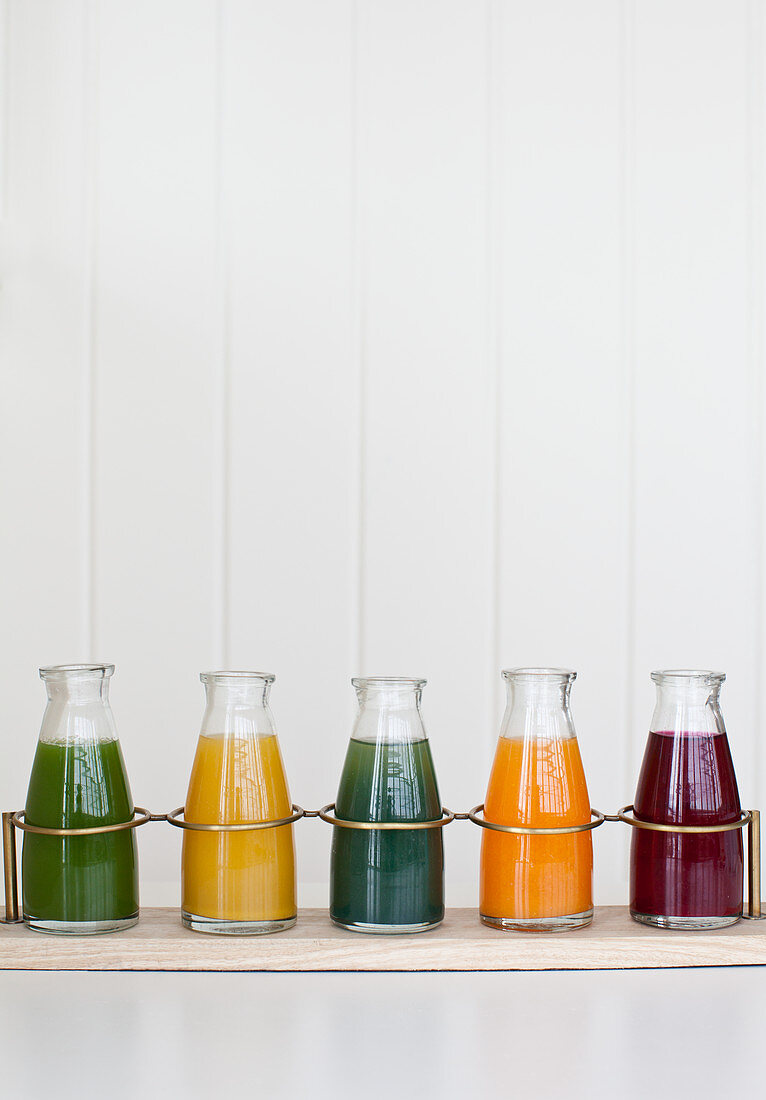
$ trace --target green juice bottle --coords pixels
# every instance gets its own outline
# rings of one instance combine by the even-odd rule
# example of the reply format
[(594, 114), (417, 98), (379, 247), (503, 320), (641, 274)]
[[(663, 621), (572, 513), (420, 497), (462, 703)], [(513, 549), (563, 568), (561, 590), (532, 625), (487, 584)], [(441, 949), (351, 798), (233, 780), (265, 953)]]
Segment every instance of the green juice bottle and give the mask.
[[(348, 749), (336, 800), (336, 817), (353, 822), (413, 822), (441, 820), (442, 810), (433, 763), (420, 712), (421, 692), (426, 681), (397, 678), (353, 679), (361, 707)], [(425, 931), (438, 925), (444, 917), (444, 863), (442, 829), (400, 830), (362, 830), (336, 826), (333, 831), (330, 894), (330, 915), (334, 923), (350, 930), (374, 933), (401, 933)]]
[[(49, 696), (30, 777), (25, 812), (26, 823), (49, 828), (88, 828), (131, 821), (134, 806), (108, 696), (109, 679), (115, 668), (111, 665), (52, 666), (39, 670)], [(61, 837), (25, 832), (22, 857), (23, 918), (28, 927), (38, 931), (82, 934), (115, 931), (129, 927), (138, 921), (138, 867), (134, 829), (96, 835)]]

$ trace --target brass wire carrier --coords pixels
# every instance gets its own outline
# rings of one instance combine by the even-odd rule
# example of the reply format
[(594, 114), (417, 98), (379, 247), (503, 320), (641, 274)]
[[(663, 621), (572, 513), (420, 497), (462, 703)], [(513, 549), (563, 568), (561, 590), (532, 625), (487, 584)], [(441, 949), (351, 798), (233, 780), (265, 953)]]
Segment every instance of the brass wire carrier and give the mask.
[(483, 803), (472, 808), (466, 816), (472, 823), (488, 830), (523, 835), (557, 835), (579, 833), (597, 828), (607, 820), (606, 815), (597, 810), (590, 808), (591, 820), (586, 823), (563, 827), (527, 827), (503, 825), (488, 821), (476, 816), (485, 809)]
[(181, 829), (212, 832), (239, 832), (278, 828), (292, 824), (302, 818), (319, 818), (336, 827), (366, 831), (397, 830), (409, 831), (442, 828), (456, 820), (467, 820), (484, 829), (516, 835), (565, 835), (594, 830), (606, 822), (621, 822), (633, 828), (669, 833), (700, 834), (734, 831), (747, 828), (748, 846), (748, 905), (742, 916), (747, 919), (766, 919), (761, 912), (761, 877), (760, 810), (742, 811), (736, 821), (715, 825), (683, 825), (654, 823), (635, 818), (633, 804), (621, 807), (616, 814), (606, 814), (591, 808), (591, 821), (577, 825), (558, 827), (530, 827), (502, 825), (477, 816), (485, 810), (482, 802), (467, 812), (454, 812), (442, 807), (442, 818), (430, 821), (362, 822), (335, 817), (335, 803), (330, 803), (317, 810), (306, 810), (295, 804), (290, 805), (293, 813), (287, 817), (272, 820), (232, 823), (200, 823), (181, 820), (183, 805), (165, 814), (155, 814), (141, 807), (135, 807), (132, 819), (122, 823), (82, 828), (51, 828), (27, 824), (24, 811), (2, 813), (5, 902), (5, 918), (0, 923), (19, 923), (22, 919), (19, 914), (15, 828), (31, 833), (56, 837), (83, 837), (134, 829), (150, 822), (162, 821)]
[(349, 829), (355, 829), (367, 831), (390, 830), (417, 830), (441, 828), (455, 820), (456, 815), (442, 806), (442, 818), (424, 821), (382, 822), (365, 822), (339, 818), (334, 815), (330, 817), (330, 811), (335, 811), (335, 803), (329, 803), (318, 812), (317, 816), (331, 825)]
[(24, 811), (18, 811), (10, 815), (12, 824), (23, 831), (37, 834), (61, 837), (86, 836), (134, 829), (154, 820), (165, 820), (167, 815), (154, 815), (149, 811), (141, 807), (136, 806), (133, 813), (138, 815), (129, 821), (100, 826), (77, 828), (55, 828), (32, 825), (26, 822)]
[(26, 822), (24, 811), (2, 812), (2, 821), (5, 905), (4, 924), (19, 923), (22, 919), (19, 914), (16, 846), (15, 835), (16, 828), (26, 832), (63, 838), (72, 837), (84, 837), (135, 829), (149, 822), (166, 820), (166, 814), (154, 814), (144, 808), (135, 806), (132, 819), (124, 822), (98, 826), (77, 828), (59, 828), (36, 826)]
[(180, 807), (163, 816), (170, 825), (183, 829), (196, 831), (227, 832), (252, 831), (261, 829), (276, 828), (291, 824), (305, 816), (306, 812), (299, 806), (292, 803), (293, 814), (287, 817), (272, 820), (232, 823), (196, 823), (178, 819), (180, 815), (184, 813), (184, 806)]
[(633, 805), (630, 804), (620, 808), (615, 816), (616, 819), (634, 828), (653, 831), (688, 834), (700, 834), (740, 830), (751, 823), (754, 814), (759, 811), (741, 811), (739, 818), (732, 822), (714, 825), (691, 825), (667, 824), (650, 822), (631, 816), (635, 813)]
[(702, 834), (735, 831), (747, 827), (748, 849), (747, 873), (748, 877), (748, 910), (742, 914), (743, 918), (757, 920), (766, 919), (766, 915), (761, 913), (761, 854), (760, 831), (760, 810), (741, 811), (737, 821), (714, 825), (701, 825), (695, 826), (647, 822), (635, 817), (633, 804), (628, 804), (618, 811), (613, 818), (636, 829), (679, 834)]

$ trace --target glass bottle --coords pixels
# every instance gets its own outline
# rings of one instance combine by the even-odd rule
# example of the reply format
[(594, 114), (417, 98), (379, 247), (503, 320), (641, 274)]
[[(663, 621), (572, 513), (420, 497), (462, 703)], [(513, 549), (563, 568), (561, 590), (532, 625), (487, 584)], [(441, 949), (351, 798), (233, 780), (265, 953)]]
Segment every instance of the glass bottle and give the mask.
[[(590, 802), (569, 703), (576, 672), (552, 668), (518, 668), (503, 671), (507, 694), (507, 703), (485, 800), (484, 818), (497, 824), (547, 828), (589, 823)], [(480, 868), (480, 916), (483, 923), (504, 930), (554, 932), (584, 927), (593, 920), (591, 831), (559, 835), (518, 835), (483, 829)]]
[[(134, 805), (108, 696), (109, 681), (114, 671), (114, 665), (84, 664), (41, 668), (40, 674), (49, 695), (31, 772), (25, 809), (27, 823), (49, 828), (83, 828), (127, 822), (133, 818)], [(22, 860), (23, 919), (30, 928), (42, 932), (83, 934), (116, 931), (135, 925), (139, 915), (136, 831), (126, 830), (98, 835), (59, 837), (24, 832)]]
[[(666, 670), (651, 673), (658, 694), (634, 801), (636, 818), (663, 824), (700, 825), (721, 824), (738, 820), (741, 808), (735, 774), (718, 697), (725, 674), (707, 671)], [(741, 917), (743, 889), (743, 846), (741, 830), (704, 834), (685, 834), (633, 829), (631, 852), (630, 914), (641, 923), (672, 929), (713, 929), (733, 924)]]
[[(345, 820), (369, 822), (429, 821), (442, 819), (441, 803), (431, 754), (420, 710), (424, 680), (399, 678), (352, 679), (360, 707), (347, 752), (336, 800), (336, 816)], [(444, 915), (444, 866), (442, 829), (406, 830), (359, 830), (335, 826), (333, 832), (330, 886), (330, 913), (333, 923), (354, 931), (377, 933), (423, 932), (441, 923)]]
[[(206, 704), (187, 794), (184, 817), (188, 822), (232, 824), (280, 819), (292, 815), (291, 800), (268, 696), (275, 676), (256, 672), (219, 671), (200, 674), (206, 693)], [(297, 917), (295, 856), (292, 824), (275, 828), (236, 832), (184, 831), (182, 854), (182, 924), (198, 932), (252, 934), (278, 932), (294, 925)]]

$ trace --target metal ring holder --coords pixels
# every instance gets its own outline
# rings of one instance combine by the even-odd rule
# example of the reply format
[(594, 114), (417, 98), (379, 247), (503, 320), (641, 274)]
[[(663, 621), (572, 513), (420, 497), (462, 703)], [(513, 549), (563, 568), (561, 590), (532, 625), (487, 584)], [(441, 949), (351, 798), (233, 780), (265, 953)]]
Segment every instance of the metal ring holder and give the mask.
[(15, 828), (31, 833), (65, 838), (91, 836), (135, 829), (151, 821), (165, 820), (165, 815), (155, 815), (144, 808), (135, 806), (134, 815), (129, 821), (100, 826), (77, 828), (52, 828), (33, 825), (26, 823), (24, 811), (2, 812), (5, 902), (5, 913), (3, 923), (11, 924), (20, 922), (18, 898), (17, 864), (15, 834)]
[(476, 816), (485, 809), (483, 803), (472, 808), (466, 816), (471, 822), (483, 828), (500, 832), (523, 835), (555, 835), (572, 834), (591, 830), (597, 828), (605, 822), (606, 816), (592, 807), (590, 811), (592, 819), (586, 823), (563, 827), (529, 827), (501, 825)]
[(318, 816), (324, 821), (332, 825), (350, 829), (355, 829), (367, 831), (390, 830), (405, 830), (409, 831), (427, 829), (441, 828), (451, 823), (455, 818), (455, 814), (442, 806), (443, 817), (438, 820), (410, 822), (363, 822), (337, 818), (334, 814), (330, 817), (330, 811), (335, 811), (335, 803), (329, 803), (318, 812)]
[(176, 809), (164, 816), (168, 823), (178, 828), (196, 831), (221, 832), (229, 832), (252, 831), (260, 829), (277, 828), (291, 824), (304, 816), (305, 812), (301, 807), (294, 804), (291, 807), (293, 811), (292, 815), (284, 818), (272, 820), (234, 823), (198, 823), (179, 820), (179, 815), (185, 812), (183, 806)]
[[(134, 814), (141, 815), (128, 821), (109, 825), (79, 828), (51, 828), (32, 825), (26, 822), (24, 811), (17, 811), (11, 815), (12, 824), (23, 831), (37, 834), (63, 837), (96, 835), (133, 829), (141, 826), (156, 818), (147, 810), (141, 807), (135, 807)], [(165, 815), (161, 815), (160, 819), (164, 820)]]
[(688, 825), (666, 824), (644, 821), (634, 816), (627, 816), (635, 813), (633, 805), (629, 804), (621, 808), (615, 815), (616, 819), (634, 828), (672, 833), (699, 834), (740, 830), (751, 823), (753, 813), (758, 811), (741, 811), (739, 818), (732, 822), (714, 825)]
[(736, 821), (721, 824), (699, 826), (653, 823), (636, 818), (633, 804), (628, 804), (620, 809), (614, 818), (634, 828), (659, 832), (683, 834), (707, 834), (740, 830), (747, 827), (748, 849), (748, 910), (741, 915), (746, 919), (765, 919), (761, 912), (761, 860), (760, 837), (760, 810), (742, 811)]

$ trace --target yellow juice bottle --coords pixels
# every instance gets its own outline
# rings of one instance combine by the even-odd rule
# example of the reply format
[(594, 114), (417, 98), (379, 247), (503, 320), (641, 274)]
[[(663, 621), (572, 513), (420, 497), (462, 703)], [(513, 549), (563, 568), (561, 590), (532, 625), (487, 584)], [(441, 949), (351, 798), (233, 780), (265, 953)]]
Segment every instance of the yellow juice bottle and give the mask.
[[(186, 822), (234, 824), (290, 817), (291, 803), (274, 724), (268, 704), (268, 694), (274, 677), (264, 673), (202, 673), (207, 695), (207, 705), (192, 770), (184, 813)], [(237, 832), (184, 831), (182, 862), (182, 918), (185, 925), (197, 931), (221, 933), (258, 933), (280, 931), (293, 925), (296, 918), (295, 860), (292, 824), (279, 827)]]

